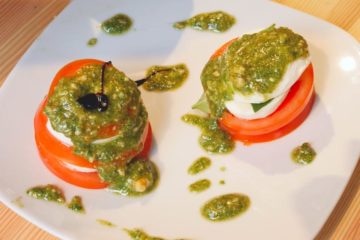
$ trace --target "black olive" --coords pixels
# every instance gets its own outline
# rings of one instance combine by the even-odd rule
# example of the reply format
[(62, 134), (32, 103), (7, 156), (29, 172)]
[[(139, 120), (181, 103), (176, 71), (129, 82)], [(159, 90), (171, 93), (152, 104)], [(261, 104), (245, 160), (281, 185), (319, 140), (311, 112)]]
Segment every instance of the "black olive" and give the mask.
[(99, 93), (89, 93), (77, 99), (77, 100), (85, 109), (90, 110), (96, 110), (100, 112), (102, 112), (106, 110), (108, 106), (109, 100), (108, 102), (108, 98), (105, 94)]

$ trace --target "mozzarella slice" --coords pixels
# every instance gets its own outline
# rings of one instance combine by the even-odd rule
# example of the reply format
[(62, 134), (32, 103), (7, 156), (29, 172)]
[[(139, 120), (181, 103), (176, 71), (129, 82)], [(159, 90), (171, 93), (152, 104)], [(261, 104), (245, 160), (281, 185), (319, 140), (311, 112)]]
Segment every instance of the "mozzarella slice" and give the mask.
[(234, 100), (226, 102), (225, 105), (229, 112), (230, 112), (238, 118), (250, 120), (252, 119), (256, 119), (265, 117), (269, 115), (276, 110), (286, 97), (288, 92), (274, 98), (266, 105), (256, 112), (254, 112), (252, 105), (249, 103), (242, 102), (237, 99), (234, 98)]
[[(310, 57), (305, 58), (300, 58), (289, 64), (284, 74), (282, 79), (272, 93), (267, 94), (263, 94), (256, 92), (250, 95), (244, 95), (238, 91), (235, 91), (234, 96), (234, 101), (238, 102), (249, 103), (261, 103), (266, 101), (272, 98), (275, 98), (280, 96), (287, 92), (291, 87), (298, 79), (310, 63)], [(258, 81), (262, 81), (260, 78)]]
[[(66, 137), (63, 133), (58, 132), (52, 128), (52, 127), (49, 121), (47, 121), (46, 126), (50, 133), (57, 139), (63, 143), (68, 146), (73, 146), (73, 144), (70, 138)], [(92, 144), (97, 144), (106, 143), (112, 141), (118, 137), (118, 135), (102, 139), (98, 139), (92, 142)], [(145, 130), (144, 131), (145, 133)], [(147, 133), (147, 130), (146, 131)]]
[(67, 162), (62, 162), (67, 168), (74, 171), (86, 173), (90, 173), (97, 172), (97, 169), (93, 168), (82, 167), (71, 164)]
[(50, 121), (47, 121), (46, 126), (48, 130), (56, 139), (60, 141), (64, 144), (68, 146), (73, 146), (73, 144), (70, 138), (66, 137), (63, 133), (58, 132), (52, 128), (51, 123), (50, 125)]

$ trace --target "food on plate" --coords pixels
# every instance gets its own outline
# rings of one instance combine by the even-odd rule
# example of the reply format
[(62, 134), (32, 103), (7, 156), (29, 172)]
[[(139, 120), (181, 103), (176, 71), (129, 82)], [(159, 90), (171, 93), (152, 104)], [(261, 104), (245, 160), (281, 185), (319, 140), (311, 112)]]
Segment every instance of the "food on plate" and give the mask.
[(186, 20), (180, 21), (173, 24), (173, 27), (177, 29), (183, 29), (186, 27), (190, 27), (194, 29), (202, 31), (223, 32), (227, 31), (229, 29), (235, 24), (236, 20), (234, 17), (225, 12), (221, 11), (216, 11), (214, 12), (202, 13), (194, 16)]
[(202, 216), (211, 221), (221, 221), (230, 219), (240, 215), (248, 209), (250, 205), (250, 200), (248, 196), (243, 194), (237, 193), (230, 193), (226, 194), (212, 198), (203, 205), (201, 209)]
[(98, 39), (94, 37), (92, 38), (91, 38), (87, 41), (87, 45), (91, 47), (96, 45), (98, 41)]
[(285, 135), (300, 125), (310, 113), (315, 98), (313, 71), (307, 43), (305, 39), (288, 28), (272, 26), (254, 34), (246, 34), (241, 37), (227, 42), (214, 53), (202, 71), (201, 77), (204, 93), (198, 103), (193, 107), (208, 112), (211, 118), (215, 118), (221, 129), (225, 130), (233, 139), (248, 143), (264, 142), (273, 140)]
[(223, 154), (232, 152), (235, 147), (235, 143), (231, 137), (228, 133), (224, 131), (218, 126), (217, 119), (213, 118), (205, 117), (194, 114), (186, 114), (182, 116), (182, 120), (185, 122), (198, 127), (201, 129), (201, 134), (198, 140), (201, 147), (206, 151), (212, 153), (216, 153)]
[(211, 187), (211, 181), (208, 179), (200, 179), (190, 184), (188, 188), (190, 192), (194, 192), (199, 193), (204, 191)]
[(96, 223), (97, 222), (102, 225), (108, 227), (115, 227), (117, 226), (113, 223), (107, 220), (103, 219), (96, 219)]
[(189, 166), (188, 171), (188, 172), (190, 175), (194, 175), (199, 174), (199, 173), (204, 171), (210, 167), (212, 162), (211, 163), (211, 159), (207, 157), (201, 157), (197, 159)]
[(147, 158), (151, 148), (152, 136), (151, 127), (148, 121), (148, 115), (135, 82), (131, 80), (109, 62), (105, 62), (94, 59), (80, 59), (65, 65), (56, 75), (51, 84), (48, 94), (41, 104), (35, 116), (34, 122), (36, 143), (43, 163), (58, 177), (72, 184), (86, 188), (103, 188), (107, 187), (116, 192), (120, 189), (119, 194), (139, 195), (150, 191), (156, 185), (158, 174), (155, 165)]
[(85, 209), (83, 203), (82, 204), (82, 199), (81, 197), (76, 195), (76, 196), (73, 197), (67, 205), (67, 207), (71, 210), (75, 212), (81, 213), (85, 213)]
[(120, 13), (109, 18), (102, 22), (101, 27), (101, 29), (105, 32), (109, 34), (116, 35), (122, 34), (126, 32), (131, 28), (132, 24), (133, 24), (131, 19), (128, 15)]
[(56, 186), (51, 184), (47, 184), (49, 185), (40, 186), (36, 186), (31, 188), (26, 191), (27, 195), (28, 195), (34, 198), (49, 201), (56, 202), (62, 204), (66, 202), (64, 194), (62, 190)]
[(305, 165), (309, 164), (314, 160), (316, 156), (316, 152), (313, 148), (310, 143), (306, 142), (305, 142), (293, 149), (291, 153), (291, 157), (294, 162), (298, 164)]
[(137, 80), (136, 83), (141, 83), (145, 90), (152, 91), (166, 91), (175, 89), (180, 87), (184, 83), (187, 78), (189, 74), (189, 70), (185, 64), (177, 64), (170, 66), (160, 66), (156, 65), (149, 68), (146, 74), (146, 78), (143, 78), (144, 82), (142, 83), (142, 80)]

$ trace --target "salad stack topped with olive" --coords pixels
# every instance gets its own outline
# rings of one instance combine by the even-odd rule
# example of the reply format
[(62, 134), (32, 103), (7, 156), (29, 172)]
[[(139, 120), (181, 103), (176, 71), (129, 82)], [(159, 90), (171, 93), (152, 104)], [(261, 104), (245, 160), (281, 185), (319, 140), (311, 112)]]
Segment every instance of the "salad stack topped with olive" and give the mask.
[(155, 165), (148, 158), (152, 140), (151, 126), (148, 121), (148, 114), (142, 101), (139, 90), (135, 82), (130, 79), (122, 72), (116, 69), (111, 63), (93, 59), (82, 59), (70, 63), (62, 68), (56, 75), (44, 100), (41, 104), (35, 116), (35, 137), (39, 153), (44, 164), (57, 176), (67, 182), (81, 187), (97, 189), (106, 187), (115, 192), (124, 195), (140, 195), (151, 191), (156, 185), (158, 178), (158, 173)]

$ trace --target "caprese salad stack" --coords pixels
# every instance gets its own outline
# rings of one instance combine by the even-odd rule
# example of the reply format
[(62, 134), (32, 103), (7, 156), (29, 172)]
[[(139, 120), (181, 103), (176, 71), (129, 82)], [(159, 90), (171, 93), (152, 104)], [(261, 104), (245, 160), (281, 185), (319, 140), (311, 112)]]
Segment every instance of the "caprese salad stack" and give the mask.
[(212, 117), (216, 117), (221, 128), (228, 132), (235, 139), (246, 143), (265, 142), (278, 138), (292, 131), (303, 122), (311, 110), (314, 100), (314, 85), (313, 70), (308, 49), (308, 45), (305, 39), (288, 28), (272, 26), (254, 34), (247, 34), (226, 43), (213, 54), (203, 70), (201, 77), (205, 97)]

